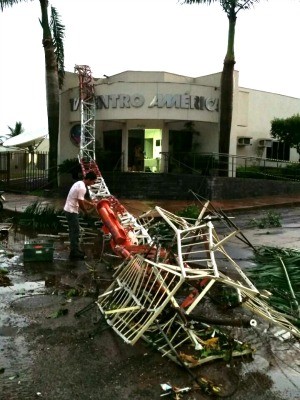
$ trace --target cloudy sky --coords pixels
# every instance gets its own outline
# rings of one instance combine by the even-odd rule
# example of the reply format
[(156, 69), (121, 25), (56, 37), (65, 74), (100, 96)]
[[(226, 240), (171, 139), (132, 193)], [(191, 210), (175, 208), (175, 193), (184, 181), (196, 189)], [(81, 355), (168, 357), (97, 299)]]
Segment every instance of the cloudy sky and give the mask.
[[(76, 64), (89, 65), (95, 78), (128, 70), (145, 71), (163, 71), (195, 77), (221, 71), (227, 45), (228, 21), (218, 1), (211, 5), (183, 5), (181, 0), (49, 0), (50, 4), (56, 8), (65, 27), (65, 66), (67, 71), (73, 71)], [(240, 12), (237, 18), (235, 48), (236, 63), (235, 68), (240, 74), (240, 86), (296, 97), (300, 97), (300, 62), (299, 51), (300, 29), (299, 19), (300, 13), (300, 0), (262, 0), (249, 10)], [(40, 13), (39, 0), (18, 4), (0, 13), (0, 134), (9, 133), (8, 126), (14, 127), (17, 121), (21, 121), (26, 132), (38, 132), (47, 133), (46, 104), (44, 69), (44, 56), (42, 44), (42, 31), (39, 23)]]

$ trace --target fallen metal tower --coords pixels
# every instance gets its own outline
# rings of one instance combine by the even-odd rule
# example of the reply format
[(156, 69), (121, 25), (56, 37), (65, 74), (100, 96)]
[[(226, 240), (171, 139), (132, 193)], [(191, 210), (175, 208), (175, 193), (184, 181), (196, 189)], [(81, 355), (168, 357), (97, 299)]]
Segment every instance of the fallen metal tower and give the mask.
[[(76, 66), (75, 69), (79, 76), (79, 83), (81, 106), (81, 135), (79, 161), (84, 175), (91, 169), (97, 174), (97, 181), (89, 190), (103, 225), (101, 229), (113, 252), (118, 256), (120, 263), (115, 273), (113, 282), (99, 297), (96, 303), (107, 322), (118, 335), (127, 343), (134, 344), (141, 338), (151, 344), (166, 356), (182, 365), (193, 367), (216, 358), (222, 358), (226, 352), (230, 351), (232, 356), (238, 356), (252, 352), (250, 345), (243, 345), (238, 341), (226, 340), (226, 335), (217, 327), (212, 327), (207, 323), (193, 321), (193, 311), (209, 296), (216, 285), (224, 285), (235, 292), (239, 305), (250, 310), (248, 325), (255, 325), (254, 314), (271, 323), (281, 327), (296, 337), (300, 338), (300, 332), (286, 317), (268, 305), (268, 293), (260, 292), (226, 251), (226, 244), (234, 237), (241, 237), (241, 231), (232, 224), (226, 216), (213, 208), (208, 201), (204, 203), (197, 219), (193, 221), (171, 213), (159, 207), (154, 208), (156, 213), (172, 233), (172, 241), (167, 245), (165, 239), (150, 233), (158, 222), (150, 213), (136, 219), (126, 209), (109, 191), (102, 176), (95, 159), (95, 95), (92, 75), (89, 66)], [(224, 223), (228, 231), (221, 238), (214, 225), (215, 221)], [(231, 269), (225, 272), (218, 265), (220, 259), (224, 260)]]

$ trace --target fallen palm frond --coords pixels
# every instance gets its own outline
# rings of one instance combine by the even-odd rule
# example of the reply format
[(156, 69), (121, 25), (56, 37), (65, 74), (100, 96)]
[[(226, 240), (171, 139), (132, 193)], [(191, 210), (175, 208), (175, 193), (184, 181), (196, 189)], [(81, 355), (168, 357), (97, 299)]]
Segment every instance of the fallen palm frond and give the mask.
[(260, 290), (265, 289), (273, 293), (269, 300), (270, 304), (279, 311), (295, 319), (294, 323), (300, 326), (299, 302), (300, 304), (300, 251), (289, 249), (283, 249), (264, 246), (258, 248), (255, 254), (255, 258), (256, 266), (248, 270), (248, 275)]
[(51, 229), (51, 231), (59, 231), (60, 227), (61, 227), (60, 222), (58, 216), (63, 212), (60, 210), (58, 210), (51, 206), (42, 203), (37, 201), (27, 207), (22, 214), (20, 219), (18, 221), (20, 225), (31, 228), (41, 230), (47, 230)]

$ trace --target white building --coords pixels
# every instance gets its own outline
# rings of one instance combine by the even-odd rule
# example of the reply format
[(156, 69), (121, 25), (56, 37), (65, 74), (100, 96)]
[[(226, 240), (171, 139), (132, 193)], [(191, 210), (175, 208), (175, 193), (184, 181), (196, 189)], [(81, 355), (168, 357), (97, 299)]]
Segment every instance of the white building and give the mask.
[[(121, 171), (136, 171), (134, 156), (135, 145), (141, 145), (145, 155), (143, 171), (164, 172), (168, 167), (164, 155), (174, 152), (218, 153), (220, 84), (221, 73), (194, 78), (163, 72), (127, 71), (101, 79), (94, 79), (96, 99), (96, 120), (95, 135), (97, 147), (102, 150), (102, 154), (110, 154), (109, 157), (97, 160), (100, 170), (112, 169), (121, 160)], [(271, 120), (275, 118), (286, 118), (300, 112), (300, 99), (272, 93), (239, 87), (239, 72), (234, 71), (234, 91), (230, 154), (238, 156), (285, 159), (298, 162), (299, 156), (295, 149), (285, 149), (283, 144), (275, 141), (270, 137)], [(77, 157), (79, 151), (78, 140), (80, 133), (79, 79), (77, 73), (66, 73), (64, 88), (61, 93), (60, 128), (58, 162)], [(193, 131), (186, 126), (192, 122)]]

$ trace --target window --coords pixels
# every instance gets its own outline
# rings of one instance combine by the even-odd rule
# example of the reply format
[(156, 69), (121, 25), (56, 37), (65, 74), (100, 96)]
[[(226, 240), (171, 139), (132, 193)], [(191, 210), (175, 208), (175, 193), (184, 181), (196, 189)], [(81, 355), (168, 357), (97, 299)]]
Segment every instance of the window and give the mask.
[(267, 147), (266, 152), (266, 158), (282, 160), (289, 161), (290, 159), (290, 148), (285, 143), (273, 141), (272, 143), (272, 147)]

